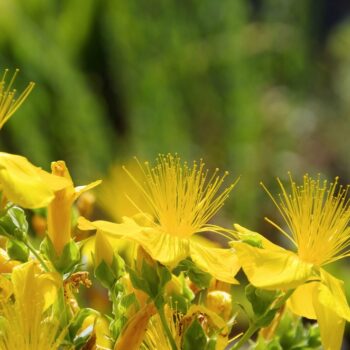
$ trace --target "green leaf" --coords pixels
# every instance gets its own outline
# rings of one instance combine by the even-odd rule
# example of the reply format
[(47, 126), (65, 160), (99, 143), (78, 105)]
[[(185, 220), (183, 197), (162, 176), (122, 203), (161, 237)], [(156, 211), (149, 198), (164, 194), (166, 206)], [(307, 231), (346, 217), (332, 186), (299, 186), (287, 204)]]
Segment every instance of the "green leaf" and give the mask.
[(125, 269), (125, 263), (122, 257), (116, 252), (115, 252), (113, 257), (112, 264), (112, 270), (114, 275), (116, 279), (118, 279), (125, 275), (126, 270)]
[(256, 323), (256, 326), (260, 328), (266, 327), (271, 323), (274, 318), (276, 314), (279, 309), (272, 309), (268, 311), (263, 316), (258, 318), (255, 323)]
[(266, 350), (264, 349), (273, 350), (313, 350), (311, 349), (317, 350), (321, 349), (321, 343), (319, 329), (317, 324), (312, 325), (308, 324), (304, 325), (301, 318), (297, 318), (287, 311), (284, 314), (274, 334), (274, 338), (267, 340), (260, 336), (259, 336), (257, 341), (252, 348), (256, 350)]
[(157, 271), (160, 280), (159, 289), (163, 289), (166, 285), (171, 279), (172, 277), (171, 273), (166, 267), (159, 264), (158, 263)]
[(28, 261), (29, 254), (29, 250), (27, 246), (22, 242), (19, 241), (15, 239), (10, 238), (7, 242), (6, 247), (7, 254), (8, 254), (10, 258), (14, 260), (18, 260), (22, 262), (24, 262)]
[(207, 337), (203, 329), (198, 320), (199, 319), (194, 319), (190, 326), (189, 326), (185, 332), (183, 342), (183, 350), (205, 350), (207, 345)]
[(49, 237), (47, 235), (40, 245), (40, 249), (41, 253), (45, 255), (52, 263), (58, 272), (64, 273), (68, 273), (73, 272), (75, 267), (80, 261), (80, 251), (77, 243), (72, 240), (64, 246), (61, 256), (57, 256), (55, 249)]
[(26, 236), (28, 231), (28, 225), (25, 214), (24, 210), (19, 207), (15, 206), (11, 206), (6, 210), (5, 215), (0, 218), (0, 227), (6, 232), (6, 236), (12, 237), (20, 241), (26, 240)]
[(186, 259), (181, 261), (178, 265), (173, 271), (174, 275), (178, 275), (182, 272), (184, 272), (197, 287), (201, 289), (204, 289), (209, 287), (212, 276), (208, 273), (201, 270), (194, 264), (192, 260), (188, 259)]
[(165, 285), (171, 280), (171, 274), (169, 270), (164, 266), (158, 263), (151, 265), (146, 262), (146, 260), (143, 260), (141, 270), (141, 276), (139, 276), (137, 272), (131, 269), (128, 270), (132, 284), (133, 284), (134, 288), (139, 289), (145, 292), (153, 301), (163, 302), (158, 298), (163, 294)]
[(146, 281), (138, 276), (135, 270), (129, 269), (129, 274), (131, 282), (134, 288), (137, 289), (144, 291), (148, 296), (149, 294), (150, 296), (151, 292), (149, 289), (149, 287)]
[(96, 310), (89, 308), (84, 308), (79, 310), (79, 311), (74, 317), (70, 324), (69, 328), (69, 332), (72, 339), (76, 337), (78, 332), (81, 328), (85, 319), (89, 316), (92, 315), (99, 316), (100, 314)]
[(210, 338), (206, 346), (205, 350), (216, 350), (216, 346), (217, 340), (216, 334), (215, 336)]
[(256, 288), (250, 284), (246, 286), (245, 291), (246, 296), (249, 302), (251, 303), (253, 311), (256, 316), (260, 316), (264, 314), (269, 308), (279, 295), (280, 293), (276, 291), (272, 291)]
[(160, 279), (158, 275), (157, 270), (154, 266), (149, 265), (145, 260), (143, 260), (142, 265), (141, 271), (142, 275), (143, 278), (148, 287), (149, 293), (148, 293), (150, 297), (154, 300), (157, 296), (160, 288), (161, 288), (160, 283)]
[(95, 277), (99, 280), (104, 287), (108, 289), (111, 289), (116, 281), (116, 278), (110, 266), (103, 260), (102, 261), (97, 267), (95, 267), (94, 273)]

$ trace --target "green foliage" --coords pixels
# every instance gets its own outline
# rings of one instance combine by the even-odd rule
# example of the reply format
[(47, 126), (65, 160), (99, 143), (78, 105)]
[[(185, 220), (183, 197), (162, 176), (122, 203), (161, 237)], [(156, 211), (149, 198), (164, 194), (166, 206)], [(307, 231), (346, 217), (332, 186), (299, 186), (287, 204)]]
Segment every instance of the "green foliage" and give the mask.
[(6, 249), (7, 253), (11, 259), (17, 260), (23, 262), (27, 262), (29, 255), (29, 250), (27, 244), (26, 246), (27, 240), (28, 224), (26, 218), (24, 210), (19, 207), (9, 204), (5, 209), (0, 219), (0, 234), (8, 238), (6, 245)]
[[(146, 260), (142, 261), (141, 273), (139, 274), (135, 271), (131, 269), (129, 270), (130, 278), (134, 288), (144, 291), (157, 305), (157, 301), (162, 304), (163, 302), (162, 293), (163, 295), (165, 285), (171, 280), (171, 274), (169, 270), (164, 266), (158, 263), (154, 266), (152, 266), (146, 262)], [(160, 300), (157, 299), (160, 298)]]
[(1, 229), (0, 234), (2, 233), (11, 239), (15, 239), (21, 241), (26, 240), (26, 237), (28, 229), (28, 225), (25, 214), (24, 210), (19, 207), (10, 204), (5, 210), (4, 215), (0, 219), (0, 227)]
[(114, 284), (116, 280), (115, 276), (112, 269), (111, 268), (103, 259), (99, 265), (95, 267), (94, 272), (95, 276), (101, 283), (105, 288), (110, 289), (111, 289)]
[(14, 239), (9, 239), (6, 245), (6, 249), (7, 253), (11, 259), (17, 260), (22, 262), (26, 262), (28, 260), (29, 254), (29, 250), (27, 246), (22, 242)]
[(254, 312), (257, 317), (262, 316), (270, 307), (279, 295), (280, 293), (276, 291), (272, 291), (260, 289), (255, 287), (250, 284), (248, 284), (245, 289), (245, 293), (248, 300), (251, 304)]
[(116, 281), (120, 278), (125, 274), (125, 263), (119, 254), (114, 253), (112, 264), (110, 267), (103, 259), (97, 267), (95, 263), (94, 273), (96, 278), (100, 281), (102, 285), (106, 287), (107, 289), (111, 290)]
[(191, 324), (186, 330), (185, 334), (184, 335), (183, 346), (183, 350), (190, 350), (195, 349), (202, 350), (206, 349), (207, 343), (207, 338), (205, 333), (201, 325), (198, 320), (199, 319), (194, 319)]
[(320, 350), (321, 348), (320, 332), (317, 324), (308, 324), (304, 325), (301, 319), (287, 312), (283, 317), (277, 328), (273, 338), (269, 340), (265, 340), (261, 335), (252, 348), (256, 350), (312, 350), (310, 349)]
[(87, 317), (92, 316), (98, 317), (99, 313), (95, 310), (88, 308), (82, 308), (78, 312), (71, 321), (69, 327), (69, 331), (70, 339), (74, 339), (73, 340), (74, 349), (81, 349), (87, 343), (88, 339), (92, 336), (93, 332), (93, 324), (88, 325), (85, 329), (82, 329), (83, 323)]
[(188, 259), (186, 259), (181, 261), (178, 265), (173, 271), (175, 275), (179, 275), (183, 271), (198, 288), (203, 289), (208, 288), (209, 285), (212, 277), (211, 275), (201, 270), (194, 264), (192, 260)]
[(138, 307), (138, 302), (136, 298), (134, 293), (127, 293), (123, 284), (119, 280), (115, 285), (114, 289), (110, 295), (113, 305), (113, 313), (115, 319), (111, 320), (110, 327), (111, 335), (114, 340), (118, 338), (123, 328), (127, 321), (126, 313), (129, 308), (133, 306)]
[(70, 242), (65, 245), (63, 249), (62, 254), (58, 256), (52, 243), (49, 237), (47, 235), (40, 245), (40, 249), (41, 253), (45, 255), (52, 263), (57, 270), (62, 273), (70, 273), (74, 271), (77, 265), (80, 261), (80, 251), (78, 246), (76, 242), (74, 242), (71, 238)]

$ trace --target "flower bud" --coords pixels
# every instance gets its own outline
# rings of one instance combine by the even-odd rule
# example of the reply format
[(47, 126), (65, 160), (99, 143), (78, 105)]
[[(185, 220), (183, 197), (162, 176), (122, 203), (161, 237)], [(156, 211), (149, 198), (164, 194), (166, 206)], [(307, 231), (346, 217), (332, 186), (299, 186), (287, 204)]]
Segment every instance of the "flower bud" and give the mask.
[(231, 295), (223, 291), (213, 291), (208, 293), (206, 301), (206, 307), (215, 313), (221, 316), (224, 320), (228, 320), (231, 317), (232, 313), (232, 300)]
[(99, 231), (96, 232), (95, 241), (95, 265), (98, 266), (103, 260), (107, 265), (112, 266), (113, 259), (114, 255), (114, 251), (111, 245), (106, 237)]

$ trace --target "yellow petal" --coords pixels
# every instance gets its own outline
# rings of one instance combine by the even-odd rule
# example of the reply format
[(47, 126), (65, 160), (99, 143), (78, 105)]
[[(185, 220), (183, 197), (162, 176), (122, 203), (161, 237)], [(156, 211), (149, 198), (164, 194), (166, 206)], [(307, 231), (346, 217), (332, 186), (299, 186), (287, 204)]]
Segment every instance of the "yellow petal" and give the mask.
[(319, 324), (322, 343), (324, 350), (340, 350), (341, 348), (343, 337), (345, 325), (345, 320), (337, 315), (333, 310), (326, 307), (317, 301), (317, 298), (315, 298), (315, 303), (314, 305), (316, 310), (318, 323)]
[(196, 315), (206, 315), (207, 317), (208, 325), (216, 331), (217, 335), (217, 340), (215, 350), (223, 350), (227, 348), (228, 342), (228, 336), (229, 334), (226, 322), (219, 316), (216, 313), (201, 305), (192, 305), (189, 309), (184, 318), (192, 319)]
[(6, 251), (1, 248), (0, 249), (0, 273), (10, 273), (15, 266), (19, 264), (21, 263), (19, 262), (14, 260), (10, 260), (10, 259), (7, 254)]
[(21, 308), (23, 313), (30, 319), (38, 314), (40, 315), (46, 308), (53, 304), (56, 298), (56, 291), (60, 284), (60, 278), (58, 274), (54, 273), (39, 273), (39, 270), (34, 261), (31, 261), (17, 266), (13, 269), (12, 276), (12, 280), (15, 298)]
[(316, 313), (314, 307), (314, 302), (313, 302), (315, 290), (318, 290), (319, 286), (319, 282), (310, 282), (297, 287), (288, 301), (287, 304), (291, 311), (297, 315), (311, 319), (317, 319)]
[(266, 249), (262, 249), (254, 247), (242, 242), (231, 242), (237, 253), (239, 261), (243, 269), (251, 284), (256, 287), (268, 289), (290, 289), (295, 288), (309, 279), (312, 276), (313, 264), (302, 262), (297, 255), (282, 248), (277, 249), (275, 245), (274, 250)]
[(58, 176), (47, 172), (41, 169), (42, 168), (37, 168), (37, 172), (43, 182), (51, 189), (55, 192), (59, 191), (70, 186), (71, 184), (69, 180), (63, 177)]
[(149, 229), (140, 231), (134, 236), (128, 235), (123, 237), (135, 241), (142, 246), (151, 257), (156, 260), (170, 268), (174, 268), (179, 262), (189, 256), (190, 251), (189, 246), (189, 240), (173, 236), (154, 229)]
[(155, 308), (150, 303), (140, 310), (133, 316), (130, 319), (125, 326), (114, 347), (114, 350), (139, 350), (141, 344), (144, 338), (147, 329), (147, 325), (152, 315), (155, 314)]
[(0, 276), (0, 304), (2, 300), (6, 300), (5, 301), (10, 297), (13, 292), (13, 289), (12, 284), (9, 279), (4, 276), (1, 273)]
[(98, 317), (95, 323), (96, 343), (96, 349), (110, 349), (111, 347), (111, 341), (109, 327), (109, 323), (106, 318), (102, 317)]
[(112, 223), (107, 221), (99, 220), (92, 222), (80, 216), (78, 220), (78, 225), (79, 229), (84, 230), (88, 230), (97, 229), (104, 233), (113, 237), (113, 238), (120, 237), (127, 235), (131, 236), (131, 237), (135, 235), (143, 229), (143, 227), (138, 225), (132, 220), (120, 224)]
[(190, 255), (192, 259), (198, 267), (212, 275), (215, 278), (221, 281), (233, 284), (238, 284), (238, 281), (234, 277), (237, 273), (241, 267), (238, 261), (237, 255), (232, 249), (228, 249), (216, 248), (207, 247), (196, 242), (191, 239), (190, 244)]
[(90, 221), (83, 217), (79, 217), (77, 221), (78, 228), (81, 230), (86, 231), (92, 230), (96, 230), (96, 226)]
[(242, 241), (246, 239), (254, 239), (262, 243), (262, 248), (270, 250), (273, 250), (280, 251), (282, 248), (268, 240), (262, 235), (257, 232), (252, 231), (238, 224), (234, 224), (234, 226), (235, 230), (239, 233), (239, 237)]
[(320, 329), (322, 343), (324, 350), (340, 350), (341, 348), (343, 337), (345, 324), (345, 320), (349, 320), (350, 315), (349, 308), (347, 304), (343, 288), (343, 282), (330, 275), (325, 270), (321, 269), (321, 279), (322, 283), (319, 283), (319, 288), (314, 295), (314, 305)]
[(44, 311), (49, 307), (56, 301), (57, 297), (57, 291), (60, 287), (62, 284), (61, 276), (58, 273), (52, 272), (48, 273), (43, 273), (37, 276), (37, 282), (36, 284), (38, 289), (41, 293), (43, 298), (44, 298), (44, 304), (43, 309)]
[(97, 180), (87, 185), (79, 186), (75, 187), (75, 199), (76, 199), (83, 193), (88, 191), (97, 186), (101, 184), (102, 181), (101, 180)]
[(99, 231), (98, 230), (95, 236), (95, 266), (97, 267), (104, 260), (107, 265), (112, 266), (114, 251), (111, 245), (107, 239), (104, 234)]
[(91, 222), (85, 219), (78, 218), (78, 227), (81, 229), (90, 229), (92, 227), (114, 238), (119, 238), (133, 241), (141, 245), (152, 258), (170, 267), (175, 267), (179, 261), (189, 256), (189, 240), (176, 237), (162, 232), (153, 228), (140, 226), (133, 220), (129, 218), (124, 218), (124, 222), (120, 224), (111, 223), (106, 221), (97, 221)]
[(320, 303), (326, 307), (332, 310), (340, 317), (350, 322), (350, 309), (348, 305), (344, 291), (344, 282), (336, 278), (327, 272), (323, 269), (320, 270), (321, 276), (321, 280), (318, 297)]
[(38, 173), (43, 171), (31, 164), (26, 158), (19, 156), (0, 152), (0, 181), (4, 193), (8, 200), (25, 208), (38, 208), (47, 206), (54, 197), (54, 192), (49, 183), (46, 183)]

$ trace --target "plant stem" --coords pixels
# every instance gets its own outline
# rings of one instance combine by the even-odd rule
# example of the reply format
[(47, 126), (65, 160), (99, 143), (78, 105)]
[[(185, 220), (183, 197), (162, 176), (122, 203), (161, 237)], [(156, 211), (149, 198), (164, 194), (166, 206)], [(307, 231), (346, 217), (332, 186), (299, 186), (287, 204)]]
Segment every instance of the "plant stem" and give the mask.
[[(250, 324), (249, 328), (247, 330), (237, 343), (232, 347), (232, 350), (235, 350), (240, 349), (243, 344), (250, 339), (250, 338), (260, 327), (256, 325), (259, 324), (259, 320), (264, 318), (268, 312), (272, 310), (272, 309), (268, 308), (270, 309), (266, 310), (264, 314), (254, 322)], [(294, 289), (290, 289), (284, 294), (282, 298), (277, 301), (275, 305), (273, 305), (273, 309), (280, 309), (285, 303), (292, 294), (294, 291)]]
[(240, 348), (245, 342), (249, 340), (252, 335), (258, 330), (258, 327), (253, 323), (252, 323), (244, 334), (240, 339), (232, 348), (232, 350), (236, 350)]
[(33, 254), (38, 260), (41, 264), (46, 272), (49, 272), (50, 270), (45, 262), (41, 257), (36, 250), (31, 244), (29, 241), (25, 240), (23, 242)]
[(164, 310), (164, 306), (163, 305), (159, 307), (158, 306), (158, 310), (162, 325), (165, 332), (167, 336), (171, 346), (172, 350), (178, 350), (177, 346), (170, 330), (165, 316)]

